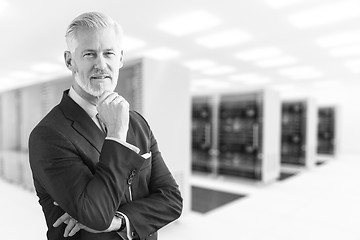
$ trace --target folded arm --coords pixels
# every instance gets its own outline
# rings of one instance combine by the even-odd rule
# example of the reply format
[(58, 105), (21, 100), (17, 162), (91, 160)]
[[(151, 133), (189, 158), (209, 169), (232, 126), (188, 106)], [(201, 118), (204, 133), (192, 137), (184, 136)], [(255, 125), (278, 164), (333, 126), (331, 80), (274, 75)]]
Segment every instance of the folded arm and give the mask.
[(59, 204), (62, 209), (87, 227), (102, 231), (109, 227), (127, 188), (126, 183), (126, 179), (133, 170), (137, 171), (143, 163), (144, 160), (136, 153), (124, 146), (111, 140), (105, 140), (101, 152), (99, 162), (95, 165), (95, 169), (92, 173), (89, 168), (84, 162), (78, 149), (62, 134), (54, 129), (46, 127), (37, 127), (31, 134), (29, 142), (29, 150), (30, 162), (34, 177), (38, 179), (43, 185), (49, 195)]

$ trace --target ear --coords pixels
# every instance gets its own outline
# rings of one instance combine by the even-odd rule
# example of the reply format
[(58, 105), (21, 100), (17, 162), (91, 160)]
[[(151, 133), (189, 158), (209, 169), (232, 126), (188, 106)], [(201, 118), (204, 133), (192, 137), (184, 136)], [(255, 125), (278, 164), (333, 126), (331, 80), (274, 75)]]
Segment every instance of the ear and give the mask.
[(124, 67), (123, 66), (123, 50), (121, 50), (120, 63), (119, 69), (120, 68)]
[(70, 51), (65, 51), (64, 53), (64, 57), (65, 63), (67, 67), (67, 68), (73, 72), (74, 69), (72, 63), (72, 56)]

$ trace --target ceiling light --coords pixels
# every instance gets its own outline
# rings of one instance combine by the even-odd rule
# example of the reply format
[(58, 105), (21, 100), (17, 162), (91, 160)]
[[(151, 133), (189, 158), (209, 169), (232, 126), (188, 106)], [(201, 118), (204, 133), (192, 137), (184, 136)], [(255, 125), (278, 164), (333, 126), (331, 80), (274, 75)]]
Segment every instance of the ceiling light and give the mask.
[(253, 73), (244, 73), (242, 74), (238, 74), (230, 76), (229, 79), (230, 80), (234, 82), (239, 82), (250, 85), (262, 84), (270, 82), (270, 78), (266, 77)]
[(144, 47), (146, 45), (145, 41), (132, 37), (129, 36), (125, 36), (124, 39), (124, 49), (125, 53), (131, 51), (138, 50), (140, 48)]
[(296, 66), (298, 67), (293, 67), (283, 68), (279, 70), (278, 71), (279, 74), (286, 76), (292, 79), (309, 79), (321, 77), (324, 75), (322, 72), (312, 67), (308, 66)]
[(15, 71), (9, 74), (10, 78), (12, 78), (16, 80), (26, 81), (27, 80), (31, 80), (35, 79), (39, 77), (39, 74), (34, 73), (34, 72), (18, 70), (19, 71)]
[(293, 57), (287, 56), (283, 56), (285, 57), (279, 57), (268, 59), (263, 60), (255, 62), (255, 65), (266, 68), (269, 67), (278, 67), (291, 65), (297, 63), (297, 59)]
[(43, 73), (47, 74), (48, 73), (54, 73), (66, 70), (69, 70), (61, 64), (57, 64), (44, 62), (42, 63), (37, 63), (30, 66), (30, 70), (39, 73)]
[(191, 83), (191, 87), (194, 88), (198, 88), (199, 90), (203, 90), (204, 88), (213, 89), (228, 88), (231, 86), (229, 82), (224, 81), (220, 81), (217, 79), (213, 79), (206, 78), (202, 79), (197, 79), (192, 81)]
[(0, 78), (0, 82), (1, 86), (0, 89), (0, 93), (3, 92), (13, 89), (18, 88), (20, 85), (21, 84), (13, 79), (9, 78)]
[(329, 80), (327, 81), (317, 81), (311, 84), (315, 87), (320, 88), (328, 88), (339, 87), (341, 84), (341, 82), (337, 80)]
[(274, 85), (270, 86), (270, 88), (276, 91), (281, 91), (279, 92), (288, 91), (294, 89), (294, 85), (288, 84), (276, 84), (278, 85)]
[(276, 8), (276, 9), (286, 7), (292, 5), (298, 4), (298, 3), (306, 1), (307, 0), (264, 0), (266, 4), (267, 4), (271, 7)]
[(288, 75), (286, 76), (293, 75), (302, 75), (311, 73), (315, 73), (318, 72), (317, 70), (310, 66), (295, 66), (297, 67), (293, 67), (283, 68), (278, 71), (281, 75)]
[(360, 59), (355, 59), (357, 60), (349, 60), (344, 63), (344, 65), (355, 73), (360, 73)]
[(211, 68), (203, 70), (202, 73), (206, 75), (218, 75), (229, 74), (234, 72), (237, 70), (233, 67), (229, 66), (218, 66), (220, 67)]
[(350, 31), (347, 31), (322, 37), (316, 40), (317, 44), (323, 47), (335, 47), (341, 45), (345, 45), (349, 44), (360, 43), (360, 30), (354, 30)]
[(154, 59), (162, 60), (166, 60), (174, 58), (179, 56), (180, 54), (178, 51), (170, 48), (164, 47), (160, 47), (158, 48), (149, 50), (142, 52), (143, 55)]
[(344, 1), (336, 1), (332, 3), (322, 6), (317, 7), (301, 12), (295, 14), (290, 16), (289, 19), (290, 23), (291, 23), (297, 27), (301, 28), (305, 28), (319, 26), (334, 23), (353, 18), (360, 17), (360, 2), (357, 0), (346, 0), (348, 1), (342, 0)]
[(267, 47), (263, 48), (260, 48), (242, 51), (235, 54), (235, 57), (239, 59), (244, 61), (248, 61), (264, 59), (272, 57), (276, 57), (282, 54), (281, 50), (271, 47)]
[(220, 19), (214, 16), (207, 12), (203, 11), (197, 11), (175, 16), (170, 19), (159, 24), (158, 27), (161, 30), (167, 33), (177, 36), (182, 36), (193, 33), (212, 28), (220, 24)]
[(0, 14), (3, 14), (1, 13), (5, 12), (9, 5), (8, 1), (2, 0), (0, 2)]
[(311, 79), (323, 77), (325, 75), (321, 72), (314, 72), (310, 73), (305, 73), (297, 75), (292, 75), (288, 76), (295, 80), (307, 79)]
[(334, 56), (335, 57), (344, 57), (349, 56), (360, 55), (360, 43), (359, 45), (355, 45), (339, 47), (335, 48), (330, 50), (330, 55)]
[(242, 81), (242, 83), (249, 85), (256, 85), (268, 83), (271, 81), (270, 78), (264, 77), (260, 78), (258, 78), (250, 79)]
[(234, 81), (245, 81), (249, 79), (252, 79), (259, 78), (259, 75), (255, 73), (240, 73), (242, 74), (238, 74), (229, 76), (229, 80)]
[(188, 68), (192, 70), (197, 70), (206, 68), (213, 67), (216, 65), (214, 61), (207, 59), (195, 59), (197, 60), (192, 60), (184, 62), (184, 65)]
[(238, 44), (249, 41), (251, 39), (250, 35), (242, 31), (237, 29), (232, 29), (234, 30), (228, 30), (209, 35), (201, 37), (196, 40), (197, 43), (201, 45), (209, 48), (213, 48), (229, 46), (237, 45)]

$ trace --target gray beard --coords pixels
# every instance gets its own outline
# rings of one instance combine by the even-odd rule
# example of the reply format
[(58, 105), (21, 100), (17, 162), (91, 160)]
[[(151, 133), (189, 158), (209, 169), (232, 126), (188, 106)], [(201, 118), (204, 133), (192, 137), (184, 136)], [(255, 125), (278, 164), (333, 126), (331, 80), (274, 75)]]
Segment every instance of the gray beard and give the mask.
[(101, 85), (100, 88), (101, 89), (95, 90), (91, 87), (90, 81), (87, 82), (89, 83), (84, 84), (79, 78), (79, 76), (77, 72), (75, 72), (74, 75), (75, 80), (80, 87), (87, 93), (91, 95), (96, 97), (100, 97), (105, 91), (105, 90)]

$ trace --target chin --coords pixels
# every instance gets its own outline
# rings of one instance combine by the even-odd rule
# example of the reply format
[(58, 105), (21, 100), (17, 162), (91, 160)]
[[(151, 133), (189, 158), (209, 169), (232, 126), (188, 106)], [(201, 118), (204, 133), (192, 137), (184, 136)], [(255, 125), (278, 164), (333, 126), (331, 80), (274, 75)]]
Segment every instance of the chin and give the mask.
[(96, 89), (90, 89), (90, 91), (88, 93), (96, 97), (100, 97), (106, 90), (104, 89), (100, 89), (94, 90)]
[(115, 89), (115, 87), (109, 86), (97, 86), (96, 88), (92, 87), (86, 89), (87, 92), (91, 95), (96, 97), (100, 97), (104, 92), (113, 92)]

